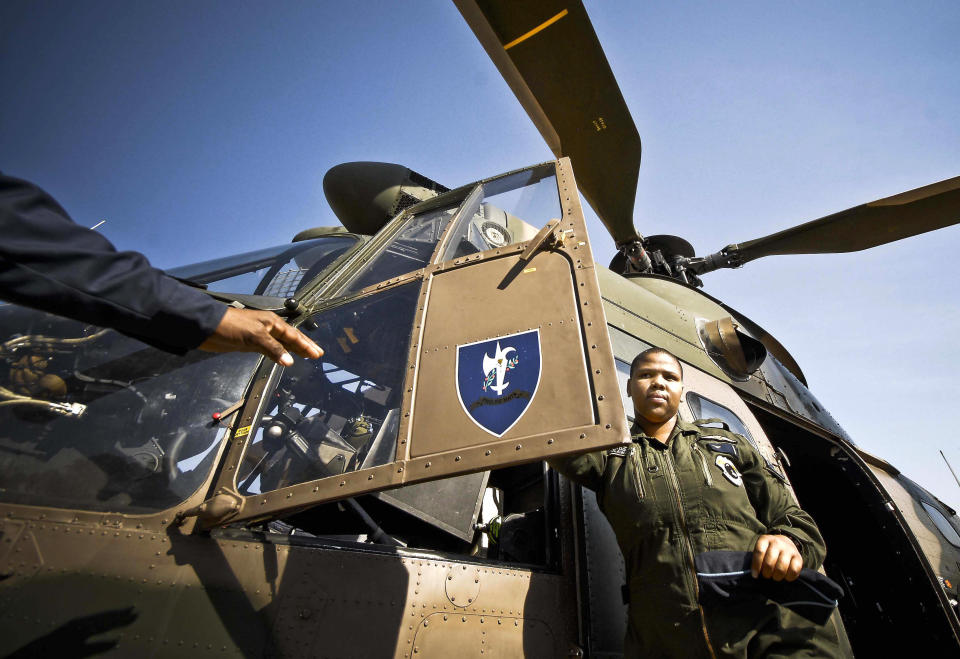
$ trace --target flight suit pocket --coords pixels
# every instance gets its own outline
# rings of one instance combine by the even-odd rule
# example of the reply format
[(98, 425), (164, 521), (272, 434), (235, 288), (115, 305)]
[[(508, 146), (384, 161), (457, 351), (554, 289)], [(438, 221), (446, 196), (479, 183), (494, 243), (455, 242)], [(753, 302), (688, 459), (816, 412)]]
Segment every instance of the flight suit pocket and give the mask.
[(694, 445), (692, 449), (703, 476), (705, 485), (709, 487), (713, 485), (713, 480), (708, 466), (706, 457), (698, 445)]

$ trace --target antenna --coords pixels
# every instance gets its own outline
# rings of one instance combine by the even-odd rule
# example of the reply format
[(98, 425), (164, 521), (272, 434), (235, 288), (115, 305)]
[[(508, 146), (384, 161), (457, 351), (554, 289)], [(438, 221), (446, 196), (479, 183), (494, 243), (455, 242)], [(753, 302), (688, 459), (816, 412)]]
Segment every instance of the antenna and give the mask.
[(957, 475), (952, 468), (949, 462), (944, 454), (942, 450), (939, 450), (940, 453), (948, 467), (951, 473), (954, 477), (957, 482), (958, 486), (960, 486), (960, 479), (958, 479)]

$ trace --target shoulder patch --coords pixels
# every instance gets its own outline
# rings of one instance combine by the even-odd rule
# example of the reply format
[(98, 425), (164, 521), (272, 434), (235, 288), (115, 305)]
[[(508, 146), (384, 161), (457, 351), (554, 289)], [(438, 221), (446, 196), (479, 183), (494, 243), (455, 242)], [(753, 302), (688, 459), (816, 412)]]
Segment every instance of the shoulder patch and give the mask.
[(718, 467), (719, 467), (725, 478), (737, 487), (742, 487), (743, 483), (742, 476), (733, 461), (725, 455), (717, 455), (715, 462)]
[(621, 445), (608, 450), (607, 455), (610, 456), (614, 456), (623, 458), (632, 453), (633, 447), (632, 445)]

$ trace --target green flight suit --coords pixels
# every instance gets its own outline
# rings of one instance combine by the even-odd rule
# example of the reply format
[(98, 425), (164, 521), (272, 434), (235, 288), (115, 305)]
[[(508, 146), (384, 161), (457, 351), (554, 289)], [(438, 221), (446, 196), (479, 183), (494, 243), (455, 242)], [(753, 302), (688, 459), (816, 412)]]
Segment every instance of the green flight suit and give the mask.
[(799, 546), (805, 567), (819, 569), (825, 555), (825, 544), (812, 518), (796, 504), (785, 484), (745, 438), (722, 429), (692, 425), (679, 419), (666, 446), (648, 437), (635, 425), (632, 446), (552, 460), (549, 464), (571, 480), (595, 491), (599, 505), (615, 532), (625, 563), (630, 601), (625, 657), (847, 657), (852, 655), (835, 610), (826, 624), (821, 626), (770, 600), (701, 609), (694, 556), (711, 550), (752, 551), (760, 534), (785, 534)]

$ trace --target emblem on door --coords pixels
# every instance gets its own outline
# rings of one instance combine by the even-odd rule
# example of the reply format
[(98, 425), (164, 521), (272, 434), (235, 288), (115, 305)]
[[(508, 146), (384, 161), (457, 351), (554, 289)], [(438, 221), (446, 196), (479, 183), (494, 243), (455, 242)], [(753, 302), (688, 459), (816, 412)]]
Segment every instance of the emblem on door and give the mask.
[(478, 426), (497, 437), (501, 437), (520, 420), (534, 398), (539, 384), (541, 371), (541, 358), (539, 329), (457, 346), (456, 380), (458, 396), (463, 409)]

